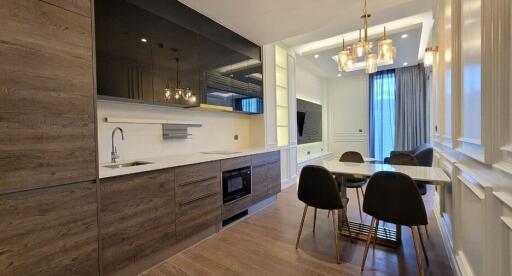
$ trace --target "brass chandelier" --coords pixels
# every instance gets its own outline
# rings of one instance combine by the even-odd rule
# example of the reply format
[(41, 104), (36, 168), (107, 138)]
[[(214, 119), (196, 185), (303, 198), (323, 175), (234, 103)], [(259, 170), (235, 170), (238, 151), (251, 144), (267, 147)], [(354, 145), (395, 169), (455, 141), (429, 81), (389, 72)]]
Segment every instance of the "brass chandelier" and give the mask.
[(363, 31), (359, 30), (359, 40), (349, 47), (345, 48), (345, 42), (343, 38), (343, 41), (341, 50), (338, 54), (338, 70), (341, 71), (347, 72), (365, 69), (368, 74), (376, 72), (379, 66), (393, 64), (396, 53), (396, 49), (393, 45), (392, 40), (387, 37), (386, 31), (386, 27), (384, 27), (384, 36), (377, 42), (378, 50), (378, 55), (373, 52), (373, 42), (368, 40), (368, 20), (371, 16), (367, 10), (367, 0), (365, 0), (364, 3), (363, 14), (361, 17), (363, 20)]
[(173, 97), (170, 87), (169, 89), (169, 84), (168, 80), (164, 91), (164, 98), (166, 102), (171, 101), (174, 96), (174, 100), (178, 100), (183, 99), (192, 103), (196, 102), (196, 98), (193, 94), (192, 90), (187, 87), (188, 88), (183, 88), (179, 85), (181, 84), (179, 73), (179, 58), (176, 58), (176, 85), (174, 89), (174, 95)]

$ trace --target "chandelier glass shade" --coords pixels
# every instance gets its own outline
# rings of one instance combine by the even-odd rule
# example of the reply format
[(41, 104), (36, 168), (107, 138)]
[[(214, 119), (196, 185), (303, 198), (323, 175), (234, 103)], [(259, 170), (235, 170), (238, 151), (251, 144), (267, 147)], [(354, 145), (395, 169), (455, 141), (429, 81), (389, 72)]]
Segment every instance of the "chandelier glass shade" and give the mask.
[(434, 61), (434, 58), (438, 50), (438, 48), (436, 47), (428, 47), (427, 49), (426, 47), (424, 58), (424, 66), (428, 67), (433, 65)]
[(338, 70), (347, 72), (365, 69), (367, 73), (373, 73), (377, 71), (379, 66), (393, 64), (396, 57), (396, 49), (393, 45), (392, 40), (387, 37), (385, 26), (384, 29), (384, 36), (377, 43), (377, 53), (373, 52), (374, 43), (368, 39), (368, 20), (371, 16), (367, 11), (367, 0), (365, 0), (362, 18), (363, 20), (363, 30), (359, 30), (359, 40), (351, 46), (346, 48), (344, 38), (342, 48), (337, 56)]

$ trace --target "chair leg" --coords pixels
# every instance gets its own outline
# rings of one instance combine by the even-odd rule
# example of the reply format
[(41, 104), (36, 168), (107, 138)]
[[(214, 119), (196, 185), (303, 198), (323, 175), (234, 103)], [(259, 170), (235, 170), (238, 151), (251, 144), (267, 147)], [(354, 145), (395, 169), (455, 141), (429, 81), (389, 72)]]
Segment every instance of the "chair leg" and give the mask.
[(343, 221), (345, 222), (348, 230), (351, 243), (353, 243), (352, 233), (351, 230), (347, 214), (347, 210), (346, 209), (342, 209), (342, 224), (343, 226)]
[(425, 247), (421, 231), (419, 227), (417, 227), (418, 232), (422, 248), (422, 249), (425, 259), (427, 266), (429, 266), (429, 261)]
[(365, 194), (364, 196), (364, 191), (362, 187), (360, 187), (361, 191), (361, 193), (364, 199)]
[(422, 257), (421, 259), (419, 248), (418, 239), (416, 231), (418, 232), (419, 232), (419, 228), (416, 226), (412, 226), (411, 228), (413, 239), (415, 250), (417, 262), (418, 267), (420, 276), (424, 276), (424, 274), (422, 262)]
[(424, 226), (427, 238), (427, 239), (431, 239), (430, 238), (427, 225)]
[(361, 224), (362, 222), (362, 212), (360, 200), (359, 193), (358, 189), (356, 189), (356, 193), (357, 197), (359, 210), (360, 218)]
[(379, 226), (379, 222), (381, 221), (377, 220), (376, 219), (376, 224), (374, 232), (373, 243), (373, 248), (375, 251), (376, 243), (377, 235)]
[(308, 207), (308, 205), (305, 205), (302, 218), (298, 234), (296, 244), (296, 250), (298, 249), (299, 243), (300, 238), (303, 227), (304, 222), (306, 215)]
[(333, 213), (332, 219), (333, 223), (333, 230), (335, 243), (336, 251), (336, 259), (338, 264), (340, 263), (339, 250), (338, 240), (337, 236), (337, 230), (335, 218), (335, 211), (333, 210), (330, 211)]
[(373, 217), (370, 225), (370, 229), (369, 230), (367, 239), (365, 248), (362, 262), (361, 267), (361, 273), (364, 269), (366, 260), (370, 243), (371, 241), (371, 235), (373, 231), (374, 226), (376, 219), (374, 218)]
[(313, 229), (313, 233), (315, 233), (316, 223), (317, 209), (318, 208), (314, 208), (314, 220)]
[(327, 219), (328, 218), (330, 217), (330, 211), (328, 211)]

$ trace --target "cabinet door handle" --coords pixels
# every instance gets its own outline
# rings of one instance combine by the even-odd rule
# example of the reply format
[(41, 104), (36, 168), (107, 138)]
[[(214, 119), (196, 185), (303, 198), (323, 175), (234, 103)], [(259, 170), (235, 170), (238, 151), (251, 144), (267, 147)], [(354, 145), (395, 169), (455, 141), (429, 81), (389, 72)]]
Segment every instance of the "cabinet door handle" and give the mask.
[(183, 206), (187, 206), (197, 201), (211, 197), (218, 194), (218, 192), (212, 192), (210, 193), (196, 197), (186, 202), (182, 203), (180, 203), (180, 206), (185, 207)]
[(181, 186), (186, 186), (191, 184), (195, 184), (196, 183), (210, 180), (215, 179), (218, 177), (216, 176), (210, 176), (212, 177), (207, 177), (196, 180), (194, 180), (182, 183), (177, 186), (183, 187)]

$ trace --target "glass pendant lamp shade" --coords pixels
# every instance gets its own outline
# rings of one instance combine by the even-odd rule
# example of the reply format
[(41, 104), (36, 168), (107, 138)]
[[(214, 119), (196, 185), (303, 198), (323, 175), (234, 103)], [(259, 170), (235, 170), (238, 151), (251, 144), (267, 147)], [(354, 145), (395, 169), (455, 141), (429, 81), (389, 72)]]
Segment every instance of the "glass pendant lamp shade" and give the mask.
[(390, 39), (383, 39), (378, 42), (378, 59), (381, 61), (389, 61), (393, 59), (393, 49), (392, 40)]
[(338, 53), (338, 67), (339, 71), (343, 71), (346, 68), (347, 62), (350, 56), (350, 51), (346, 50), (343, 50)]
[(372, 53), (373, 54), (368, 54), (366, 57), (366, 73), (370, 74), (376, 72), (377, 70), (377, 55)]
[(354, 53), (357, 58), (363, 57), (365, 53), (365, 43), (362, 41), (358, 41), (360, 42), (355, 43), (353, 47), (354, 47)]

